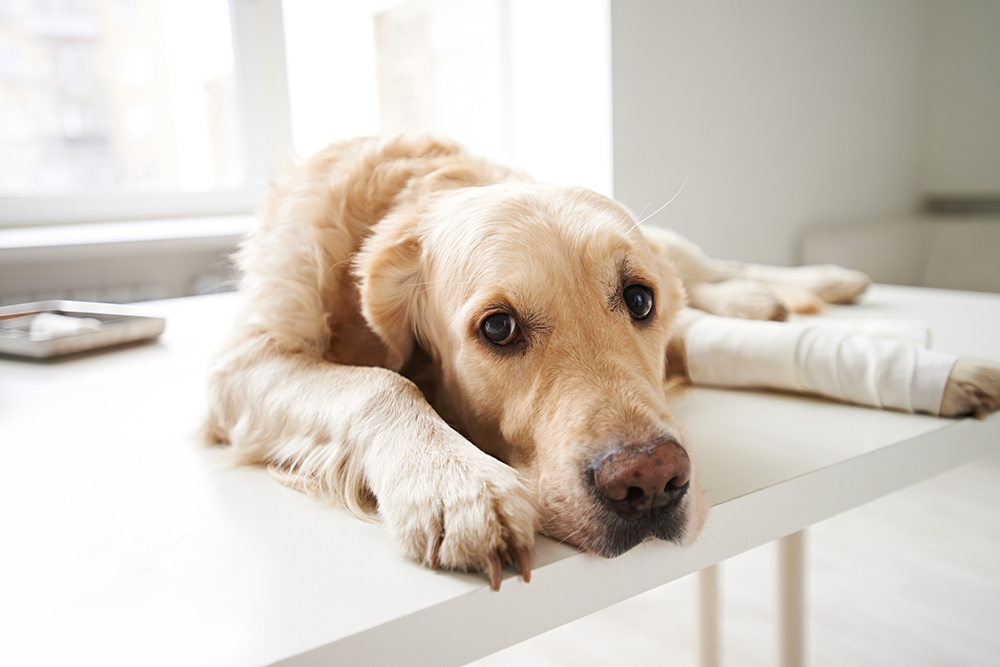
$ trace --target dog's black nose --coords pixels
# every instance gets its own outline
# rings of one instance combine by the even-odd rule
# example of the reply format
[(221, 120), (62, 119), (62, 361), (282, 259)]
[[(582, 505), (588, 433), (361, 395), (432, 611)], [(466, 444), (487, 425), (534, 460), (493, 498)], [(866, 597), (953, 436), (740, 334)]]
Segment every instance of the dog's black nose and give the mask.
[(621, 518), (629, 519), (639, 517), (656, 509), (670, 507), (679, 503), (688, 490), (691, 471), (690, 460), (684, 448), (671, 438), (653, 443), (621, 445), (603, 454), (594, 466), (594, 481), (598, 492)]

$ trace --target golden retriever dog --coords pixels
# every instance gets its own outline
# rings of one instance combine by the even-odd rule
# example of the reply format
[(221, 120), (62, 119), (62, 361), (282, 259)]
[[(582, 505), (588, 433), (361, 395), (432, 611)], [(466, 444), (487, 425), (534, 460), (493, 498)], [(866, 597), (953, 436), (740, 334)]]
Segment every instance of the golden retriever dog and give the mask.
[[(472, 157), (456, 145), (431, 138), (360, 139), (332, 145), (306, 162), (283, 186), (275, 188), (257, 229), (238, 253), (247, 308), (212, 373), (206, 437), (213, 443), (227, 445), (238, 463), (265, 466), (281, 482), (382, 521), (406, 554), (427, 566), (485, 571), (496, 590), (504, 564), (515, 563), (527, 581), (536, 530), (605, 558), (615, 556), (650, 538), (690, 545), (701, 529), (707, 510), (683, 432), (667, 408), (668, 377), (686, 372), (684, 331), (697, 316), (686, 303), (712, 313), (764, 320), (855, 298), (869, 283), (862, 274), (831, 267), (783, 269), (711, 260), (675, 234), (643, 227), (616, 202), (587, 190), (537, 184), (520, 174)], [(984, 395), (976, 366), (952, 384), (950, 414), (995, 409), (1000, 374)]]

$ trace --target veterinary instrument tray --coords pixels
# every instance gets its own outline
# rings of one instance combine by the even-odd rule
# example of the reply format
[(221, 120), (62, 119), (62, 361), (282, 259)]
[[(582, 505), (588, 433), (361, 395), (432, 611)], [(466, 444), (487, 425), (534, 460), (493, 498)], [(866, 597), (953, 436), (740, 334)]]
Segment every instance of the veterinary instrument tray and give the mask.
[[(165, 318), (145, 315), (141, 309), (128, 305), (56, 300), (36, 302), (0, 307), (0, 353), (42, 359), (154, 338), (165, 330)], [(47, 326), (36, 326), (40, 321), (44, 321)]]

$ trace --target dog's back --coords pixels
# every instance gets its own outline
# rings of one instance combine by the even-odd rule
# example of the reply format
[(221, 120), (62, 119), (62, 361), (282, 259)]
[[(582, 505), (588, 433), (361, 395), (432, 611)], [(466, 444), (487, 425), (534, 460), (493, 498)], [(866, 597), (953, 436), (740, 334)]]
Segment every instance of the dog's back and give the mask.
[[(420, 205), (428, 193), (451, 188), (486, 184), (510, 178), (513, 173), (470, 156), (459, 145), (429, 137), (397, 137), (389, 139), (361, 138), (334, 144), (304, 162), (284, 184), (274, 186), (263, 210), (259, 226), (242, 246), (235, 259), (242, 274), (241, 291), (250, 303), (241, 331), (248, 337), (264, 335), (288, 351), (306, 351), (346, 364), (381, 365), (377, 358), (380, 345), (361, 318), (357, 291), (352, 275), (352, 258), (373, 228), (393, 210)], [(336, 345), (347, 337), (350, 346)]]

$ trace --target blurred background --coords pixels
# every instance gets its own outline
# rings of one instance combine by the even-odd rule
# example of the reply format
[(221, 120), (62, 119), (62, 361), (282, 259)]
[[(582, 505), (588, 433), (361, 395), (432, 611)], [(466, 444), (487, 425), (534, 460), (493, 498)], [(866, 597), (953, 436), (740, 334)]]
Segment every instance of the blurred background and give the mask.
[(713, 256), (776, 264), (831, 261), (866, 270), (878, 281), (1000, 292), (1000, 98), (1000, 4), (991, 0), (767, 1), (510, 0), (0, 0), (0, 304), (52, 297), (132, 301), (231, 289), (233, 276), (225, 258), (248, 227), (268, 181), (328, 142), (361, 134), (424, 129), (454, 138), (478, 153), (527, 171), (542, 181), (582, 185), (613, 196), (637, 213), (655, 211), (683, 188), (676, 200), (649, 221), (686, 234)]

